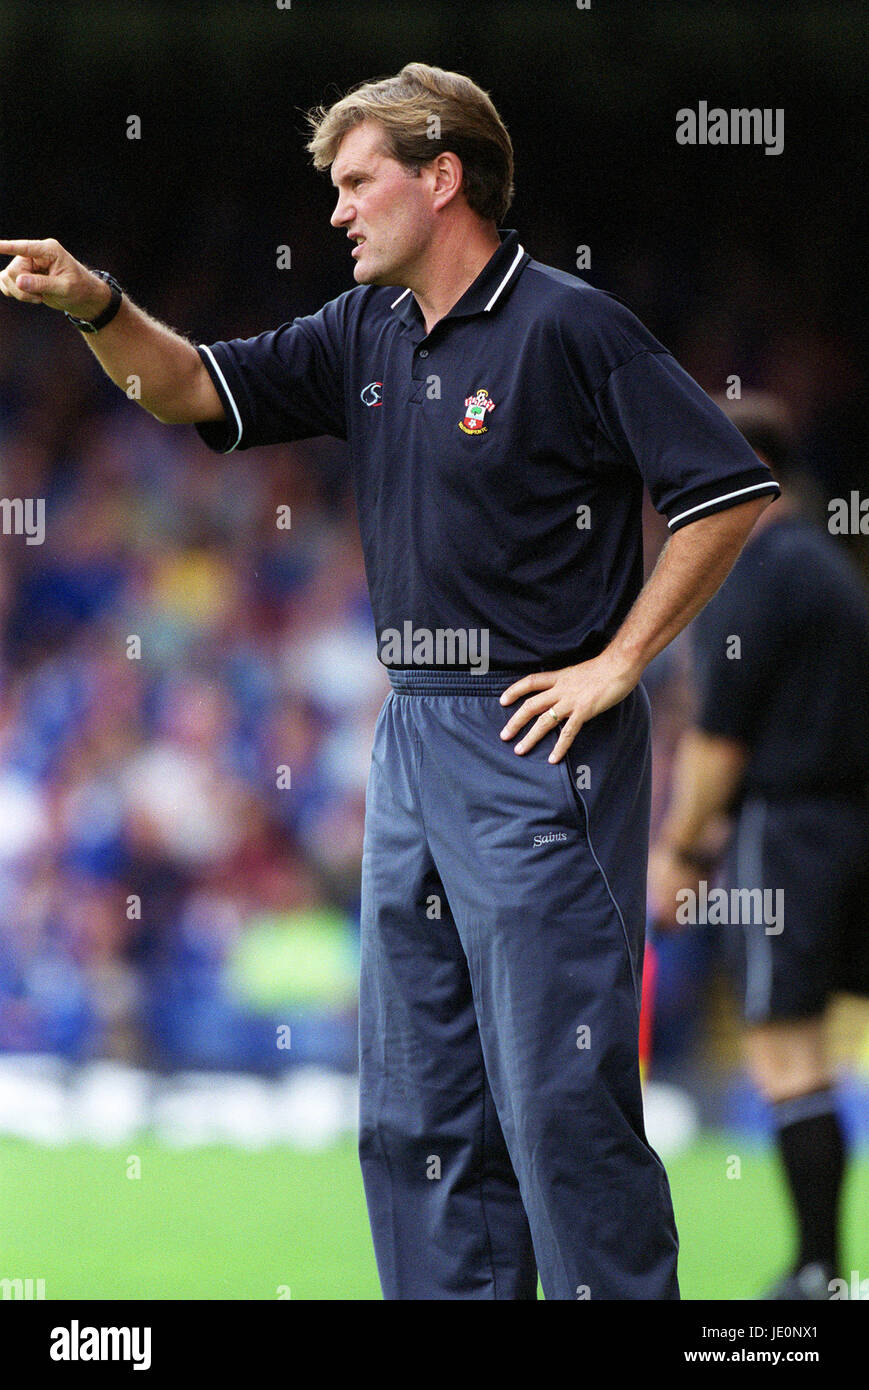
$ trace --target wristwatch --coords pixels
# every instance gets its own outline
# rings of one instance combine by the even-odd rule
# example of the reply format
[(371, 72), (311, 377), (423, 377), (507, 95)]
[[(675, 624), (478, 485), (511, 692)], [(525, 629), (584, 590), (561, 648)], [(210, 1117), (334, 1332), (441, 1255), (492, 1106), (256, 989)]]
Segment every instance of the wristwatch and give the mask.
[(95, 333), (106, 326), (116, 315), (120, 306), (123, 295), (122, 288), (110, 273), (103, 271), (94, 271), (97, 276), (110, 286), (112, 292), (110, 300), (105, 309), (93, 320), (82, 319), (65, 312), (65, 317), (75, 326), (83, 332), (90, 333)]

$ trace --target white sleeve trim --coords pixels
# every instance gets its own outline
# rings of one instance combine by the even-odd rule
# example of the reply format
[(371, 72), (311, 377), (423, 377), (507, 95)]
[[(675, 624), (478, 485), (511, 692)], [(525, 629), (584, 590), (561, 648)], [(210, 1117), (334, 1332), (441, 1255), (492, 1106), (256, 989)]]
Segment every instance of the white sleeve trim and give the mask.
[(711, 498), (684, 511), (675, 516), (668, 521), (668, 527), (672, 528), (676, 523), (693, 514), (737, 497), (760, 491), (768, 490), (773, 487), (778, 488), (778, 484), (771, 479), (765, 482), (753, 485)]
[(213, 354), (211, 348), (203, 344), (200, 349), (207, 354), (222, 385), (231, 406), (237, 430), (237, 436), (233, 444), (223, 453), (229, 453), (236, 449), (241, 440), (242, 434), (242, 423), (240, 414), (234, 398), (223, 373)]

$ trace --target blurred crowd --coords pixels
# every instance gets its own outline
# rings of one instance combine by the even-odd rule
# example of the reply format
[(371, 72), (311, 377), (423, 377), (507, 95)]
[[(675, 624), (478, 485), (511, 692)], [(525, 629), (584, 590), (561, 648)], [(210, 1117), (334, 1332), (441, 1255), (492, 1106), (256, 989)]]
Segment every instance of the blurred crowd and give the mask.
[[(46, 541), (31, 547), (21, 535), (3, 537), (0, 600), (4, 638), (0, 694), (0, 1049), (55, 1050), (74, 1057), (102, 1052), (208, 1063), (282, 1060), (273, 1025), (295, 1004), (300, 1019), (288, 1050), (296, 1059), (305, 1054), (306, 1019), (318, 1011), (346, 1025), (309, 1041), (321, 1052), (347, 1053), (365, 785), (373, 725), (388, 684), (379, 666), (352, 508), (346, 490), (321, 483), (335, 470), (329, 442), (215, 458), (191, 429), (162, 427), (101, 380), (88, 352), (62, 321), (49, 324), (49, 349), (30, 324), (7, 312), (2, 333), (0, 472), (4, 496), (46, 498)], [(274, 931), (309, 933), (314, 922), (327, 944), (317, 960), (301, 952), (302, 977), (274, 1001)]]
[[(389, 683), (378, 660), (343, 446), (325, 439), (219, 457), (206, 450), (193, 429), (159, 425), (107, 382), (75, 332), (57, 315), (3, 303), (0, 325), (0, 496), (46, 499), (46, 542), (30, 546), (22, 535), (0, 536), (0, 1052), (52, 1051), (73, 1059), (107, 1055), (162, 1066), (251, 1067), (265, 1071), (308, 1060), (353, 1069), (354, 988), (365, 785), (374, 724)], [(702, 300), (692, 318), (683, 315), (667, 342), (709, 390), (721, 389), (728, 371), (745, 368), (753, 383), (778, 389), (793, 406), (820, 496), (836, 487), (836, 466), (817, 442), (850, 377), (839, 348), (790, 337), (727, 338), (741, 314)], [(651, 667), (646, 680), (655, 710), (655, 816), (666, 797), (668, 758), (690, 699), (678, 642)], [(614, 280), (644, 317), (669, 318), (647, 288), (667, 281), (638, 263)], [(649, 510), (646, 541), (650, 564), (665, 534), (662, 521)], [(226, 336), (256, 329), (228, 307), (219, 330)]]

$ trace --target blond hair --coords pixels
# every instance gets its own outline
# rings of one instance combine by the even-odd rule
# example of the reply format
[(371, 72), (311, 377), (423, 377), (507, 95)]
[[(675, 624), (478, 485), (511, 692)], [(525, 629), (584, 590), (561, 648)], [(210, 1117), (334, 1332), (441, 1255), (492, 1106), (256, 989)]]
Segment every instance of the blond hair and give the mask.
[(396, 76), (360, 83), (328, 108), (321, 106), (307, 114), (312, 133), (307, 148), (318, 171), (329, 169), (347, 132), (366, 119), (377, 121), (384, 131), (387, 153), (416, 172), (442, 152), (450, 151), (460, 159), (463, 171), (462, 190), (469, 206), (483, 218), (501, 222), (513, 197), (513, 151), (509, 134), (488, 94), (464, 75), (419, 63), (408, 63)]

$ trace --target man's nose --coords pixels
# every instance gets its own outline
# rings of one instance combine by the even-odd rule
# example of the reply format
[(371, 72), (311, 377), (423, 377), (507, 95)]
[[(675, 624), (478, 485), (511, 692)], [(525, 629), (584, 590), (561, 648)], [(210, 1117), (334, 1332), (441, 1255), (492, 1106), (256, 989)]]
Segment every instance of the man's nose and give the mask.
[(344, 225), (353, 220), (354, 213), (349, 204), (340, 197), (339, 198), (330, 220), (331, 225), (337, 227)]

